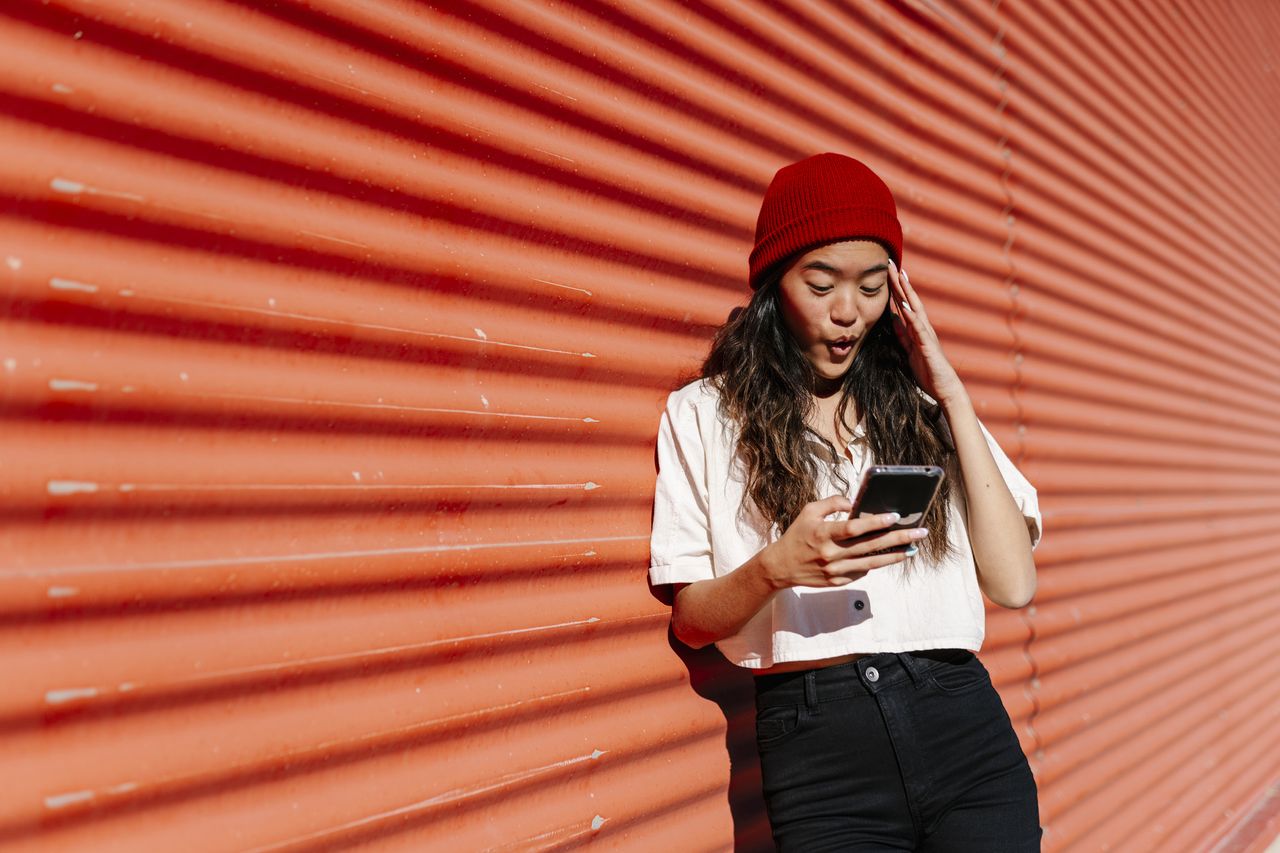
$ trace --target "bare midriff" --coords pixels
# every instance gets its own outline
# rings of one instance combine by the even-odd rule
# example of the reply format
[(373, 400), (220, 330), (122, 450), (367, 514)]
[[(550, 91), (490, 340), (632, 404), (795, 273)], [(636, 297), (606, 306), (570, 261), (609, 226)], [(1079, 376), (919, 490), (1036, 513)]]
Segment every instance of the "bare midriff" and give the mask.
[(753, 670), (753, 675), (775, 674), (800, 670), (822, 668), (850, 662), (869, 656), (863, 653), (853, 653), (834, 657), (817, 660), (801, 661), (790, 661), (778, 663), (769, 668)]

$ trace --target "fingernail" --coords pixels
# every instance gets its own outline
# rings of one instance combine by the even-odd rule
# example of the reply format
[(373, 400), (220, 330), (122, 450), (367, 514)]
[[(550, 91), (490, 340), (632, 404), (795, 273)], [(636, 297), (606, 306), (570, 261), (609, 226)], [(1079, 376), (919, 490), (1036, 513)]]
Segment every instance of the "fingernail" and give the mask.
[(928, 534), (927, 528), (915, 528), (908, 533), (910, 539), (920, 539), (925, 538)]
[(882, 516), (881, 520), (885, 523), (891, 524), (897, 522), (901, 517), (899, 513), (895, 512), (890, 512)]
[(913, 544), (909, 546), (902, 552), (904, 556), (913, 556), (918, 553), (917, 545)]

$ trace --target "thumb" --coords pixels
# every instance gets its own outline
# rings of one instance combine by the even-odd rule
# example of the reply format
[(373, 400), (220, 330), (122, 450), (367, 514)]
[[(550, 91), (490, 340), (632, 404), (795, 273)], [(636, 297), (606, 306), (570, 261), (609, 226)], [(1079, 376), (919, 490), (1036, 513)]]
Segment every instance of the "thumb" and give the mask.
[(823, 499), (816, 503), (823, 518), (834, 513), (841, 512), (848, 512), (852, 510), (852, 502), (847, 496), (840, 494), (836, 494)]

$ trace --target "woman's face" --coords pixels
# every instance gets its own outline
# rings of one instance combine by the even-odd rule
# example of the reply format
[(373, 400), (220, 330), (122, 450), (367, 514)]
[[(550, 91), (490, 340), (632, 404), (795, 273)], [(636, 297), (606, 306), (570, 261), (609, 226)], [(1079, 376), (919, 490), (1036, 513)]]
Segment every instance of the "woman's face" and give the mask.
[(779, 283), (779, 302), (785, 323), (802, 350), (813, 365), (819, 378), (820, 391), (837, 389), (868, 332), (885, 311), (888, 301), (888, 253), (880, 243), (866, 240), (849, 240), (824, 245), (804, 253), (784, 272)]

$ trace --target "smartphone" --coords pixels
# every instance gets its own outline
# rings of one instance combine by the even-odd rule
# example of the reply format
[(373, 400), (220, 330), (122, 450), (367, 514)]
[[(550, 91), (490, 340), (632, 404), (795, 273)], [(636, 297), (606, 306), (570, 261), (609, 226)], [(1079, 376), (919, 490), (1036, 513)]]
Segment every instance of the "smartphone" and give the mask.
[(850, 518), (898, 511), (901, 517), (897, 523), (883, 529), (886, 531), (920, 526), (938, 494), (945, 475), (940, 466), (875, 465), (868, 468), (864, 474), (853, 502)]

